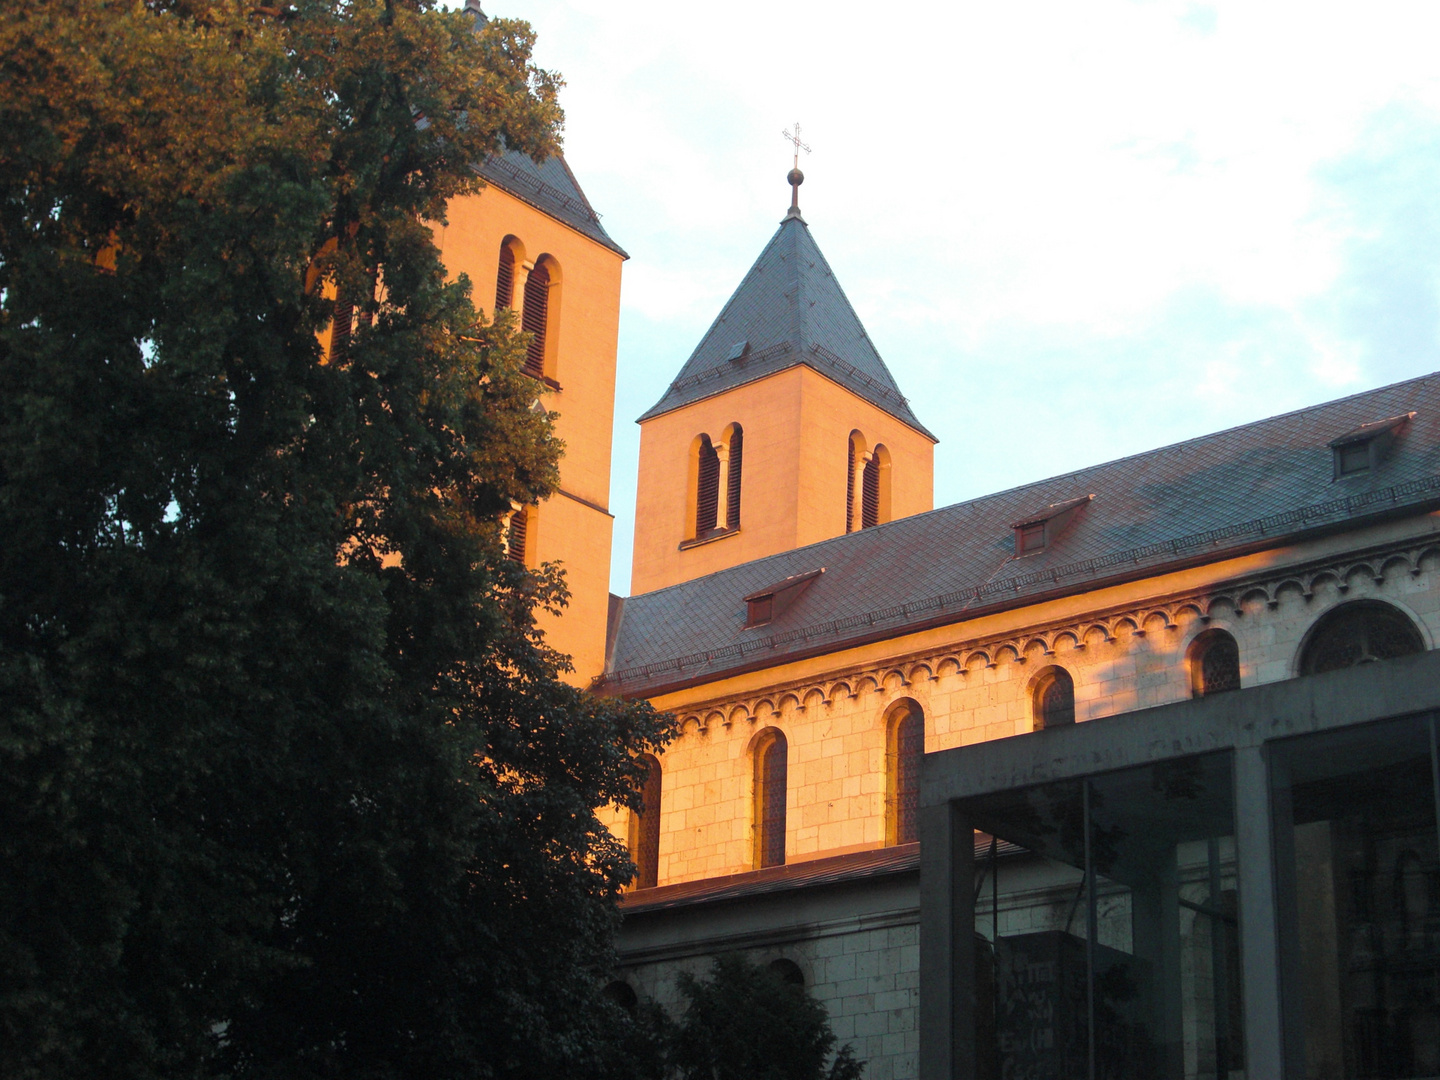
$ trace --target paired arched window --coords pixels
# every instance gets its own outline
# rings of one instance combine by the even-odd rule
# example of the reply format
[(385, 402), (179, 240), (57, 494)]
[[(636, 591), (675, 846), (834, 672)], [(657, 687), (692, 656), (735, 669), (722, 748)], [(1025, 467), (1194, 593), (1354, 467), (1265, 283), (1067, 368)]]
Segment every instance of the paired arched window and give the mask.
[(693, 537), (700, 539), (722, 531), (731, 531), (740, 528), (743, 461), (743, 430), (737, 422), (727, 427), (719, 443), (714, 443), (706, 433), (698, 436), (694, 445), (692, 466), (694, 478), (694, 508)]
[(892, 707), (887, 726), (887, 777), (889, 785), (887, 824), (887, 843), (904, 844), (918, 840), (917, 816), (919, 800), (920, 770), (924, 752), (924, 718), (921, 706), (907, 699)]
[(516, 242), (512, 236), (502, 243), (498, 261), (495, 306), (496, 311), (513, 308), (514, 298), (515, 271), (517, 263)]
[(754, 746), (754, 775), (755, 865), (760, 868), (784, 864), (786, 839), (786, 797), (788, 766), (788, 747), (783, 733), (773, 728), (762, 732)]
[(527, 564), (527, 550), (530, 512), (528, 507), (520, 506), (512, 511), (506, 528), (506, 554), (509, 559), (523, 565)]
[(1238, 644), (1229, 633), (1220, 629), (1210, 629), (1197, 636), (1187, 651), (1187, 663), (1191, 682), (1192, 696), (1201, 697), (1240, 688), (1240, 666)]
[(635, 888), (655, 888), (658, 880), (662, 775), (659, 761), (648, 753), (639, 759), (645, 770), (641, 810), (631, 812), (629, 827), (629, 849), (631, 858), (637, 868)]
[(524, 372), (538, 378), (543, 378), (546, 373), (546, 348), (550, 322), (550, 294), (552, 283), (551, 263), (543, 257), (528, 274), (524, 289), (524, 304), (522, 314), (522, 329), (531, 335), (527, 348)]
[(867, 451), (863, 435), (858, 430), (851, 433), (848, 443), (846, 515), (846, 533), (876, 525), (890, 519), (890, 456), (887, 448), (881, 444)]
[(1340, 605), (1324, 616), (1310, 633), (1302, 652), (1299, 667), (1301, 675), (1317, 674), (1425, 651), (1424, 640), (1414, 623), (1400, 610), (1380, 601), (1360, 600)]
[(1073, 679), (1065, 669), (1058, 667), (1051, 667), (1036, 680), (1032, 692), (1032, 705), (1035, 731), (1075, 723), (1075, 704)]
[(725, 448), (728, 452), (728, 460), (726, 464), (726, 482), (724, 494), (726, 511), (724, 516), (726, 528), (733, 530), (740, 527), (741, 492), (741, 478), (743, 463), (743, 431), (739, 423), (730, 425), (726, 432)]

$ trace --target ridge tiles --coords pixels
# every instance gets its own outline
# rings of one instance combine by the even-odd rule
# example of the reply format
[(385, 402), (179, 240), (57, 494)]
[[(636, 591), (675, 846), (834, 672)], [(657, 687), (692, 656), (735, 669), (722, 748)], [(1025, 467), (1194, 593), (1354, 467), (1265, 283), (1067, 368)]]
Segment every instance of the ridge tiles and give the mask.
[(797, 365), (805, 364), (933, 440), (934, 436), (920, 423), (876, 349), (802, 218), (786, 217), (658, 403), (639, 418), (640, 422)]

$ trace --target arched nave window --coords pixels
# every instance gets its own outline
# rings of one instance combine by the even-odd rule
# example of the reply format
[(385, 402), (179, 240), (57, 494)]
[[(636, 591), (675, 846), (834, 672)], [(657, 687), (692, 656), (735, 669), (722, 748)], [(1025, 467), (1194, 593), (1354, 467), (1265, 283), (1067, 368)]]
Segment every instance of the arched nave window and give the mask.
[(1052, 667), (1043, 673), (1036, 682), (1032, 692), (1032, 703), (1035, 731), (1075, 723), (1074, 680), (1064, 668)]
[(783, 733), (773, 727), (761, 733), (754, 747), (754, 777), (755, 865), (759, 868), (784, 864), (786, 840), (786, 796), (788, 765), (788, 747)]
[(892, 707), (887, 724), (887, 776), (889, 791), (886, 839), (889, 844), (911, 843), (918, 839), (917, 820), (921, 764), (924, 752), (924, 714), (919, 704), (907, 699)]
[(631, 811), (629, 827), (629, 845), (630, 855), (637, 868), (635, 887), (642, 889), (655, 887), (658, 881), (662, 779), (661, 767), (657, 759), (651, 755), (641, 755), (640, 761), (646, 769), (642, 795), (642, 805), (639, 811)]
[(1425, 650), (1423, 638), (1414, 624), (1403, 612), (1389, 604), (1372, 600), (1360, 600), (1340, 605), (1325, 615), (1310, 633), (1303, 648), (1299, 669), (1303, 675), (1317, 674), (1417, 653)]
[(1238, 644), (1229, 633), (1220, 629), (1210, 629), (1198, 635), (1187, 650), (1187, 662), (1191, 680), (1192, 696), (1201, 697), (1240, 688), (1240, 667)]

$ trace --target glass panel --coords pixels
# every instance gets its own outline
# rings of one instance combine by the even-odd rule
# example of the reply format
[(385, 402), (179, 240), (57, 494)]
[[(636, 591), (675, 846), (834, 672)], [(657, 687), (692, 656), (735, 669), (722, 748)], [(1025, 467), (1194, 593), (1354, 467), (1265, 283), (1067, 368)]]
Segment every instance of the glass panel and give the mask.
[(980, 1076), (1116, 1080), (1145, 1077), (1211, 1080), (1245, 1076), (1230, 755), (1214, 754), (967, 800), (964, 808), (974, 824), (995, 839), (982, 841), (976, 860), (977, 1058)]
[(1271, 754), (1284, 981), (1282, 987), (1291, 1076), (1311, 1080), (1433, 1077), (1440, 1074), (1440, 871), (1429, 724), (1424, 719), (1390, 722), (1277, 743)]

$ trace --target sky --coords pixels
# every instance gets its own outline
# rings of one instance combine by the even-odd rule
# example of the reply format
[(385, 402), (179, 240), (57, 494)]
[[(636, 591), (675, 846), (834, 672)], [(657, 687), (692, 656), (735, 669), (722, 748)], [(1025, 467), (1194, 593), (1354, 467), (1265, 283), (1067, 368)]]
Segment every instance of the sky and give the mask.
[(935, 505), (941, 506), (1440, 369), (1440, 4), (1117, 0), (863, 4), (778, 0), (691, 4), (657, 0), (483, 0), (488, 15), (526, 18), (537, 30), (536, 62), (564, 76), (565, 156), (610, 234), (631, 256), (623, 275), (611, 507), (615, 520), (612, 590), (628, 593), (640, 413), (658, 400), (773, 233), (788, 204), (791, 148), (781, 133), (799, 121), (806, 144), (801, 206), (813, 234), (917, 416), (936, 434)]

